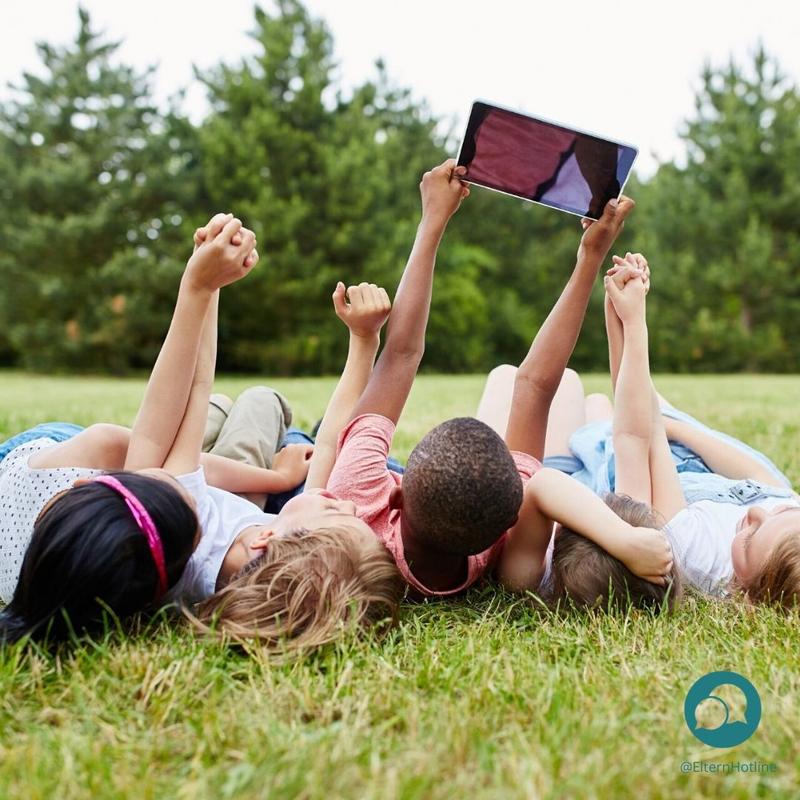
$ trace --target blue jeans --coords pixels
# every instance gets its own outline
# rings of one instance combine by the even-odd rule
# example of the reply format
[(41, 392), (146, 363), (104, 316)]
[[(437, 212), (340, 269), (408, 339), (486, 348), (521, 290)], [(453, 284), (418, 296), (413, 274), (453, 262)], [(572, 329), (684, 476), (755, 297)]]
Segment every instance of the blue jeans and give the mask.
[[(278, 514), (285, 504), (294, 497), (302, 493), (305, 487), (305, 481), (297, 487), (279, 494), (273, 494), (269, 496), (265, 505), (264, 511), (269, 513)], [(289, 444), (314, 444), (314, 438), (299, 429), (290, 427), (281, 445), (281, 448)], [(401, 474), (405, 471), (402, 464), (393, 458), (387, 459), (387, 467), (392, 471)]]
[(51, 422), (41, 424), (11, 437), (0, 445), (0, 462), (4, 459), (13, 449), (36, 439), (45, 437), (60, 442), (66, 441), (85, 429), (81, 426), (70, 423), (58, 422)]
[[(733, 446), (757, 460), (772, 473), (787, 489), (782, 489), (747, 481), (731, 479), (713, 473), (698, 454), (678, 442), (670, 442), (670, 447), (687, 503), (705, 500), (739, 504), (763, 497), (790, 497), (792, 493), (789, 480), (768, 457), (735, 438), (710, 428), (684, 412), (669, 406), (662, 409), (664, 415), (690, 424)], [(599, 495), (615, 491), (615, 462), (611, 422), (600, 421), (586, 425), (573, 433), (569, 444), (571, 455), (547, 457), (543, 464), (571, 475)]]

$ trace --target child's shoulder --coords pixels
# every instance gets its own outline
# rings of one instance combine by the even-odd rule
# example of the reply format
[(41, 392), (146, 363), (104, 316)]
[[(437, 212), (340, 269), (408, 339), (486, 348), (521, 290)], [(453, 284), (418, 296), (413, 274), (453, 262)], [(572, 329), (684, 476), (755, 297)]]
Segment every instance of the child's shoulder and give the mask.
[(517, 450), (511, 450), (510, 452), (516, 466), (519, 474), (523, 481), (527, 481), (537, 472), (543, 467), (542, 463), (537, 459), (531, 455)]
[(396, 428), (395, 422), (382, 415), (373, 413), (359, 415), (349, 422), (340, 433), (339, 440), (339, 451), (348, 442), (356, 440), (378, 440), (390, 447)]
[(383, 429), (388, 428), (395, 429), (396, 425), (392, 420), (385, 416), (377, 413), (365, 413), (357, 416), (349, 423), (348, 427), (351, 428), (355, 427), (364, 428), (374, 427)]

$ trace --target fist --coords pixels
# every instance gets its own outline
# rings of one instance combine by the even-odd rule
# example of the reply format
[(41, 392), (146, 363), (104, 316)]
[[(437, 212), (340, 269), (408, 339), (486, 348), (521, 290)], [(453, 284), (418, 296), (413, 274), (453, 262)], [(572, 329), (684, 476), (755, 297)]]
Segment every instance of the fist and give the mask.
[(332, 296), (335, 312), (339, 318), (348, 328), (353, 335), (367, 338), (376, 336), (390, 315), (391, 303), (388, 294), (385, 289), (374, 284), (362, 283), (345, 288), (343, 283), (339, 282)]

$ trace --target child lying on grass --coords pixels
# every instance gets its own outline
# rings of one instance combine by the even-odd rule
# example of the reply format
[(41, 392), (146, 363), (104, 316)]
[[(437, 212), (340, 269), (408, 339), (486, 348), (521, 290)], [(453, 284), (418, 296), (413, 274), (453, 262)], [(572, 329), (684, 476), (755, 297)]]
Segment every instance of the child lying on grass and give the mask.
[[(45, 496), (11, 603), (0, 616), (2, 635), (7, 642), (27, 635), (54, 641), (99, 627), (107, 610), (121, 617), (169, 602), (193, 603), (208, 597), (253, 559), (270, 562), (279, 575), (265, 599), (273, 604), (273, 628), (261, 639), (278, 648), (286, 637), (299, 645), (322, 643), (321, 627), (329, 638), (339, 634), (343, 623), (366, 624), (393, 613), (399, 597), (399, 579), (390, 557), (353, 513), (351, 505), (311, 493), (295, 499), (278, 517), (265, 513), (248, 501), (207, 485), (199, 459), (215, 365), (219, 288), (245, 275), (257, 259), (254, 236), (237, 221), (220, 215), (212, 220), (184, 275), (172, 324), (150, 378), (125, 456), (125, 471), (81, 477), (49, 500)], [(35, 465), (48, 473), (80, 460), (80, 439), (76, 437), (49, 450), (50, 463)], [(301, 617), (313, 592), (321, 612)]]
[(380, 342), (379, 333), (392, 308), (386, 290), (367, 283), (347, 288), (340, 282), (332, 295), (336, 314), (347, 325), (350, 335), (347, 361), (320, 425), (304, 491), (287, 502), (278, 516), (243, 532), (244, 538), (231, 545), (229, 563), (235, 574), (227, 571), (218, 591), (188, 615), (200, 632), (220, 635), (241, 642), (257, 642), (274, 650), (277, 656), (289, 656), (330, 643), (349, 630), (360, 631), (376, 625), (394, 624), (404, 587), (391, 556), (356, 515), (354, 503), (338, 499), (324, 489), (335, 460), (337, 437), (371, 373)]
[[(664, 419), (649, 372), (646, 314), (646, 262), (641, 256), (618, 259), (606, 280), (607, 297), (606, 310), (612, 380), (615, 391), (613, 434), (617, 492), (628, 497), (608, 496), (619, 513), (661, 521), (686, 582), (695, 588), (719, 596), (739, 588), (752, 602), (767, 602), (789, 609), (800, 600), (800, 500), (761, 459), (695, 425)], [(578, 536), (557, 536), (554, 561), (557, 591), (583, 605), (604, 607), (627, 602), (647, 603), (634, 579), (619, 562)], [(711, 492), (694, 491), (688, 505), (668, 442), (668, 434), (694, 450), (717, 475)], [(679, 591), (678, 580), (673, 576), (675, 598)]]
[(672, 559), (662, 533), (625, 524), (582, 485), (540, 465), (549, 406), (576, 341), (597, 271), (633, 205), (627, 198), (609, 203), (599, 223), (586, 221), (574, 273), (520, 368), (505, 442), (485, 423), (468, 417), (445, 422), (425, 436), (410, 455), (403, 479), (386, 469), (386, 460), (394, 433), (422, 357), (437, 248), (449, 220), (470, 191), (459, 181), (460, 170), (449, 160), (424, 176), (421, 186), (423, 213), (412, 253), (397, 292), (384, 350), (339, 442), (338, 455), (327, 487), (334, 496), (354, 502), (358, 513), (391, 552), (405, 581), (417, 596), (448, 596), (461, 592), (496, 567), (501, 580), (512, 589), (536, 589), (545, 574), (553, 519), (559, 519), (600, 540), (645, 577), (661, 583)]
[(203, 386), (196, 373), (205, 318), (214, 314), (219, 288), (243, 277), (257, 261), (254, 235), (229, 215), (219, 215), (210, 221), (208, 241), (194, 251), (184, 272), (172, 322), (151, 375), (130, 440), (124, 472), (104, 476), (85, 458), (99, 454), (84, 449), (90, 434), (81, 434), (58, 445), (41, 438), (3, 460), (0, 481), (4, 580), (13, 586), (18, 557), (25, 553), (11, 603), (0, 616), (3, 639), (12, 640), (27, 635), (57, 639), (99, 623), (104, 605), (122, 617), (160, 602), (182, 574), (199, 536), (193, 498), (174, 477), (192, 457), (192, 426), (183, 425), (188, 405), (197, 407)]

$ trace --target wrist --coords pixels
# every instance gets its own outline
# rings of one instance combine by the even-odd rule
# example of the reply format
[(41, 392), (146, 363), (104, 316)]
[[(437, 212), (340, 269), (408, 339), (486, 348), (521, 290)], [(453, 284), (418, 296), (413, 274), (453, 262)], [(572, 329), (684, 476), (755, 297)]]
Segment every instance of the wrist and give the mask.
[(362, 332), (357, 332), (351, 329), (350, 332), (350, 340), (351, 346), (366, 348), (373, 348), (377, 349), (380, 343), (380, 335), (378, 331)]
[(598, 542), (610, 555), (628, 565), (627, 561), (629, 554), (626, 546), (628, 539), (634, 528), (620, 519), (621, 525), (619, 528), (609, 532), (604, 538), (605, 542)]
[(581, 242), (577, 255), (577, 262), (576, 269), (579, 268), (587, 269), (598, 272), (610, 247), (603, 248), (585, 244)]
[(638, 314), (622, 320), (623, 327), (626, 333), (640, 333), (646, 330), (646, 319), (644, 313)]
[(217, 290), (201, 284), (192, 279), (191, 275), (184, 273), (179, 284), (179, 296), (183, 296), (195, 298), (202, 300), (209, 303)]
[(290, 484), (290, 476), (281, 470), (279, 469), (272, 469), (267, 471), (271, 474), (269, 480), (269, 487), (266, 492), (274, 494), (288, 491), (295, 487)]
[(444, 217), (439, 213), (424, 210), (418, 226), (417, 232), (418, 236), (421, 236), (434, 238), (438, 241), (442, 236), (446, 228), (449, 221), (449, 217)]

